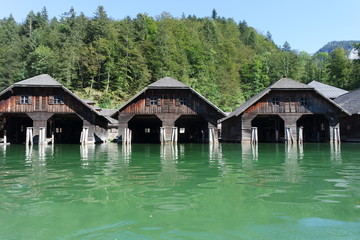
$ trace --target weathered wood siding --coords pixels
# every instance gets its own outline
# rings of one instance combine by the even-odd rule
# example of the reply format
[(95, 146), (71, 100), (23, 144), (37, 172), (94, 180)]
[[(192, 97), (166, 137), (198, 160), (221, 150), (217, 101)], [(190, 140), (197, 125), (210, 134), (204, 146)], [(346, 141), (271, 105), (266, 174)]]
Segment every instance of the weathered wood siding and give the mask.
[[(265, 96), (256, 103), (246, 110), (245, 113), (269, 114), (274, 113), (280, 114), (295, 113), (305, 113), (321, 114), (335, 112), (340, 112), (335, 106), (331, 104), (325, 99), (313, 91), (272, 91), (267, 95)], [(279, 103), (280, 104), (273, 104), (273, 101), (276, 97)], [(307, 104), (303, 105), (301, 101), (307, 99)]]
[[(69, 113), (82, 112), (86, 111), (84, 106), (80, 103), (72, 96), (60, 88), (14, 88), (12, 94), (5, 94), (1, 100), (0, 98), (0, 112), (7, 113), (17, 113), (38, 112), (42, 111), (56, 113)], [(20, 95), (29, 96), (29, 104), (20, 104)], [(54, 96), (61, 96), (63, 103), (61, 104), (53, 104), (52, 100)]]
[[(171, 89), (165, 90), (154, 90), (150, 89), (152, 90), (148, 90), (142, 94), (127, 106), (120, 112), (123, 114), (129, 113), (138, 114), (157, 114), (168, 113), (173, 114), (188, 115), (205, 114), (209, 116), (217, 118), (221, 118), (220, 114), (215, 111), (213, 107), (212, 107), (202, 99), (193, 93), (189, 90), (175, 90)], [(146, 102), (151, 99), (157, 99), (158, 103), (155, 105), (151, 105)], [(185, 101), (185, 103), (181, 105), (181, 101)]]

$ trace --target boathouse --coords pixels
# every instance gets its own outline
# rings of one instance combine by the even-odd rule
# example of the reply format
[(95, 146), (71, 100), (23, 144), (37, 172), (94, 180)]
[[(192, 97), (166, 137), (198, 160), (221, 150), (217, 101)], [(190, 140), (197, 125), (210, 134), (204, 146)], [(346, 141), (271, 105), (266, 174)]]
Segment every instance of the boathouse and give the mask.
[(15, 83), (0, 93), (0, 137), (3, 136), (2, 140), (9, 143), (15, 143), (20, 144), (32, 142), (42, 144), (51, 141), (55, 143), (90, 143), (106, 141), (106, 130), (108, 122), (106, 118), (102, 116), (93, 108), (49, 75), (44, 74)]
[(334, 100), (336, 103), (348, 111), (352, 116), (343, 116), (340, 120), (341, 140), (349, 142), (360, 142), (360, 89), (352, 91), (338, 97)]
[(201, 142), (213, 142), (218, 140), (218, 120), (225, 117), (225, 113), (192, 88), (179, 81), (169, 77), (165, 77), (149, 85), (142, 90), (121, 106), (112, 117), (118, 118), (118, 141), (125, 143), (157, 143), (192, 142), (196, 143)]
[(348, 111), (310, 86), (288, 78), (282, 78), (253, 97), (236, 109), (221, 121), (222, 125), (222, 140), (226, 142), (254, 141), (265, 142), (293, 142), (297, 141), (304, 142), (320, 142), (339, 141), (340, 137), (340, 132), (339, 125), (341, 117), (350, 115)]

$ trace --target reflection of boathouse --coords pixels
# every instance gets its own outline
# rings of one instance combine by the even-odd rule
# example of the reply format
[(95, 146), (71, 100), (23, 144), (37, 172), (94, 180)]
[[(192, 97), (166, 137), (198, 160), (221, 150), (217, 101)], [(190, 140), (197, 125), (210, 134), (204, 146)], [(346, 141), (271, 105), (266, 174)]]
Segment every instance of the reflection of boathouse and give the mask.
[(222, 124), (222, 141), (252, 141), (256, 137), (259, 142), (273, 142), (294, 141), (298, 140), (308, 142), (327, 142), (339, 139), (340, 135), (339, 127), (340, 117), (350, 115), (347, 111), (312, 87), (308, 85), (286, 78), (282, 78), (250, 99), (223, 119)]
[(47, 142), (52, 138), (55, 143), (80, 143), (80, 137), (88, 136), (83, 142), (100, 142), (106, 139), (106, 129), (108, 121), (95, 110), (50, 76), (45, 74), (17, 82), (0, 93), (0, 136), (6, 135), (8, 143), (25, 143), (27, 134), (33, 137), (34, 143), (43, 143)]
[(216, 141), (218, 136), (217, 129), (218, 120), (226, 115), (218, 108), (190, 87), (170, 77), (166, 77), (151, 84), (133, 97), (127, 102), (121, 106), (113, 116), (118, 119), (119, 124), (118, 133), (118, 139), (120, 142), (149, 143), (172, 142), (207, 142)]

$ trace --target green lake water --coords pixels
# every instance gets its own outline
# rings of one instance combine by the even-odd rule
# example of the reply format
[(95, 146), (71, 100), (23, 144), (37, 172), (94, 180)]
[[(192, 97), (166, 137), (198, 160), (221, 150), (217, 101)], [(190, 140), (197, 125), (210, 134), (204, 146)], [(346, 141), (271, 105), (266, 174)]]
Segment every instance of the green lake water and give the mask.
[(0, 239), (56, 239), (60, 240), (81, 239), (226, 239), (360, 239), (360, 144), (343, 144), (339, 146), (327, 144), (306, 144), (302, 146), (279, 144), (260, 144), (256, 146), (237, 144), (225, 144), (213, 145), (203, 144), (153, 145), (140, 145), (125, 146), (114, 144), (104, 144), (95, 146), (63, 145), (26, 148), (20, 145), (0, 146)]

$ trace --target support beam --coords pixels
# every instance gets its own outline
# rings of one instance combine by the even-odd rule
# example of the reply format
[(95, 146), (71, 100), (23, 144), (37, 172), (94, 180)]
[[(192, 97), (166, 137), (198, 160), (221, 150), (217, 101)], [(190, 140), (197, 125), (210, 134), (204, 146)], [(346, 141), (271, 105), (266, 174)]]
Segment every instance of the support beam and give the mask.
[(127, 143), (125, 144), (131, 143), (131, 139), (129, 140), (129, 136), (131, 137), (131, 133), (130, 136), (128, 131), (131, 129), (128, 129), (128, 123), (135, 114), (129, 114), (119, 113), (118, 118), (118, 129), (117, 142), (120, 143)]
[(47, 144), (46, 136), (46, 132), (47, 122), (49, 118), (53, 116), (54, 113), (42, 112), (31, 112), (26, 114), (32, 119), (33, 123), (33, 127), (32, 134), (33, 140), (32, 140), (34, 144)]
[(302, 115), (303, 114), (292, 113), (288, 113), (290, 114), (283, 115), (279, 115), (284, 121), (285, 138), (285, 142), (289, 143), (293, 143), (294, 142), (299, 141), (298, 133), (297, 122), (300, 118)]

